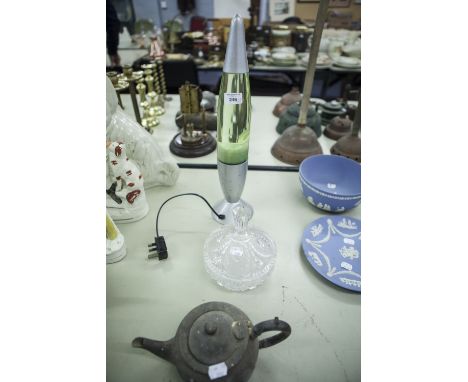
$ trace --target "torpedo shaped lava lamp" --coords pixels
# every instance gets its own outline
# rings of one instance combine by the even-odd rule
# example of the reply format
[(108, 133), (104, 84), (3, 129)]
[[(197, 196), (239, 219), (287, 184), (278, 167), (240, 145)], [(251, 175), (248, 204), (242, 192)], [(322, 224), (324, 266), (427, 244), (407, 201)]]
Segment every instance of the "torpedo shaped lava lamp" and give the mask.
[(225, 215), (224, 226), (213, 231), (206, 240), (203, 248), (205, 269), (212, 279), (224, 288), (235, 291), (245, 291), (261, 285), (274, 269), (277, 251), (274, 241), (262, 230), (247, 226), (253, 214), (253, 208), (243, 201), (241, 197), (247, 174), (251, 109), (250, 89), (245, 44), (244, 28), (242, 18), (238, 14), (232, 19), (219, 95), (217, 119), (217, 143), (218, 173), (225, 199), (215, 207), (218, 213)]
[(222, 222), (213, 214), (214, 218), (221, 223), (232, 223), (232, 209), (241, 203), (249, 214), (253, 215), (253, 208), (240, 198), (244, 187), (248, 166), (248, 159), (251, 113), (251, 103), (250, 88), (243, 19), (237, 15), (232, 18), (220, 87), (217, 112), (217, 159), (219, 179), (225, 198), (215, 206), (216, 211), (227, 216)]

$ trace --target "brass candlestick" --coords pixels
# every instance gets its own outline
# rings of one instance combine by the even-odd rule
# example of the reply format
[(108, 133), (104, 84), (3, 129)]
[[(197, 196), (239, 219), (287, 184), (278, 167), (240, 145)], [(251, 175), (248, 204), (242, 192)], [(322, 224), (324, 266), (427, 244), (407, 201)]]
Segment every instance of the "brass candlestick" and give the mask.
[(142, 78), (143, 74), (140, 70), (140, 72), (134, 72), (133, 69), (131, 65), (123, 65), (123, 75), (124, 77), (127, 81), (138, 80)]
[(153, 91), (153, 92), (148, 93), (149, 105), (151, 114), (157, 116), (163, 115), (164, 113), (164, 109), (159, 105), (157, 93)]
[(164, 100), (169, 101), (173, 100), (172, 99), (172, 97), (168, 96), (167, 95), (167, 89), (165, 80), (165, 76), (164, 71), (163, 64), (162, 60), (157, 60), (156, 62), (158, 71), (159, 73), (159, 77), (161, 84), (162, 93)]
[(154, 90), (154, 86), (153, 84), (154, 78), (151, 74), (151, 72), (148, 68), (146, 71), (145, 69), (145, 76), (146, 74), (145, 80), (148, 91), (148, 93), (153, 92)]
[(155, 88), (158, 95), (157, 99), (159, 107), (160, 106), (165, 112), (164, 105), (165, 107), (164, 97), (162, 94), (161, 90), (160, 81), (159, 75), (155, 63), (154, 72), (153, 70), (154, 84)]
[(146, 85), (142, 82), (141, 82), (137, 84), (136, 88), (139, 94), (140, 100), (140, 104), (141, 104), (146, 101)]
[[(158, 76), (157, 71), (156, 65), (153, 61), (153, 63), (142, 65), (142, 67), (146, 76), (145, 79), (148, 89), (148, 94), (154, 92), (158, 95), (162, 94), (161, 93), (157, 76)], [(161, 115), (165, 113), (164, 102), (159, 95), (159, 97), (157, 97), (158, 115)]]
[(154, 74), (154, 83), (157, 94), (162, 94), (160, 84), (160, 80), (157, 69), (156, 71), (155, 69)]
[(114, 71), (111, 71), (106, 73), (106, 74), (109, 78), (111, 81), (113, 86), (116, 91), (119, 105), (120, 105), (123, 110), (125, 108), (124, 107), (121, 100), (120, 93), (122, 91), (128, 88), (129, 86), (129, 82), (128, 82), (121, 77), (120, 78), (118, 73)]
[(152, 74), (153, 73), (155, 69), (155, 65), (156, 66), (154, 62), (147, 64), (145, 64), (141, 65), (141, 68), (145, 71), (145, 75), (149, 69), (150, 70)]
[(153, 133), (154, 128), (159, 125), (159, 121), (154, 113), (155, 112), (152, 112), (149, 104), (147, 100), (141, 104), (141, 105), (143, 109), (143, 116), (141, 124), (148, 132)]
[(155, 61), (152, 61), (152, 62), (142, 65), (141, 68), (145, 71), (145, 75), (151, 75), (156, 83), (153, 85), (156, 85), (157, 71), (157, 69)]
[(145, 73), (146, 75), (145, 80), (148, 91), (147, 95), (148, 99), (149, 106), (148, 106), (150, 110), (150, 115), (160, 116), (160, 115), (164, 114), (164, 110), (159, 104), (157, 99), (158, 97), (157, 93), (154, 90), (154, 78), (151, 74), (151, 69), (145, 69)]

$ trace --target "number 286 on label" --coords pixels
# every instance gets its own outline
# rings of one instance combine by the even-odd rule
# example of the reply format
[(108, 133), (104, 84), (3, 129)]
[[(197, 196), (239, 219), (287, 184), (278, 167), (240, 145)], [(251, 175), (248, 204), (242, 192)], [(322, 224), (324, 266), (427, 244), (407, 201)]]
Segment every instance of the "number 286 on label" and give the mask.
[(225, 93), (224, 96), (224, 103), (227, 104), (242, 104), (242, 93)]

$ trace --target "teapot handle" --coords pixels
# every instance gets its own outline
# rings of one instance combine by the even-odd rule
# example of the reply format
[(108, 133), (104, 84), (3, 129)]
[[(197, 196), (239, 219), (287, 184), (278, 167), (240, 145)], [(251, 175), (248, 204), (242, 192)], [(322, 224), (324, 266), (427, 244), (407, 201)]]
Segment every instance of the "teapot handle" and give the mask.
[(253, 331), (252, 334), (254, 339), (259, 336), (263, 333), (269, 331), (280, 331), (282, 332), (272, 336), (259, 341), (259, 349), (266, 348), (275, 345), (280, 342), (286, 339), (291, 333), (291, 328), (289, 324), (285, 322), (278, 319), (276, 316), (275, 319), (271, 320), (264, 321), (257, 324), (253, 327)]

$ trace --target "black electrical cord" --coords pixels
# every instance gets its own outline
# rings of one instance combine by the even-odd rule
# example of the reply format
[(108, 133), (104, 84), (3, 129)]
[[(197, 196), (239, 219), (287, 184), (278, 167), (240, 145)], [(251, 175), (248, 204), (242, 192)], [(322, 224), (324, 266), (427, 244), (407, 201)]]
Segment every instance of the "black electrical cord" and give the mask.
[(208, 206), (211, 210), (218, 218), (222, 220), (225, 218), (225, 214), (218, 214), (207, 200), (202, 196), (196, 193), (182, 193), (184, 194), (180, 194), (173, 196), (165, 201), (160, 207), (157, 214), (156, 221), (156, 234), (159, 238), (158, 225), (159, 215), (161, 211), (161, 210), (166, 203), (175, 198), (182, 196), (187, 196), (189, 195), (196, 196), (202, 199)]
[(210, 209), (219, 219), (224, 220), (226, 215), (222, 214), (218, 214), (207, 200), (202, 196), (196, 193), (183, 193), (171, 197), (162, 203), (158, 211), (156, 219), (156, 235), (154, 243), (148, 245), (150, 253), (149, 258), (153, 258), (157, 256), (160, 260), (168, 258), (168, 253), (164, 238), (163, 236), (159, 236), (158, 224), (159, 222), (159, 216), (163, 206), (171, 200), (178, 197), (185, 196), (196, 196), (200, 198), (207, 204)]

